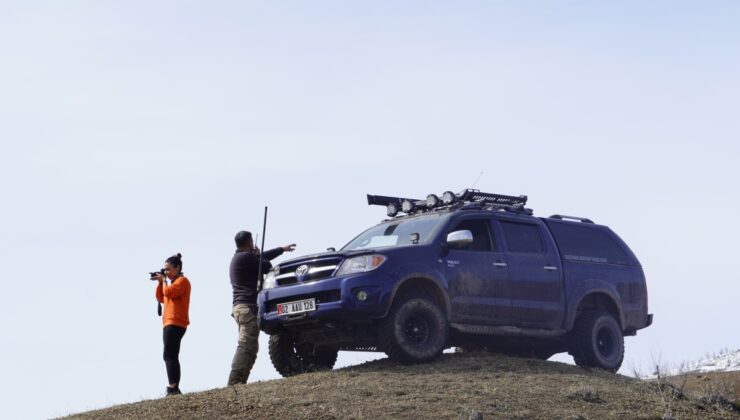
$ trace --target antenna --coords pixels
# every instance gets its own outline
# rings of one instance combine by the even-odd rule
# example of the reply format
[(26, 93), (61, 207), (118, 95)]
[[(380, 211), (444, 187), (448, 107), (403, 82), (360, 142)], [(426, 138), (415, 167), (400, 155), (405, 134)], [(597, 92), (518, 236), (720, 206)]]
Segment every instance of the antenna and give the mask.
[(474, 189), (480, 179), (484, 173), (485, 172), (481, 171), (478, 177), (472, 186), (471, 189)]

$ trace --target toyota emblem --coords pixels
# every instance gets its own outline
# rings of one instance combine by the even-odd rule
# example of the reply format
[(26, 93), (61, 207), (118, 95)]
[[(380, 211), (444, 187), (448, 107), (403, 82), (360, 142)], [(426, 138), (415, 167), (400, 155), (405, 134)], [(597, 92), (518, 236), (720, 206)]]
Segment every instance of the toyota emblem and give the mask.
[(301, 265), (296, 269), (295, 273), (297, 277), (302, 277), (306, 275), (308, 273), (309, 269), (308, 265)]

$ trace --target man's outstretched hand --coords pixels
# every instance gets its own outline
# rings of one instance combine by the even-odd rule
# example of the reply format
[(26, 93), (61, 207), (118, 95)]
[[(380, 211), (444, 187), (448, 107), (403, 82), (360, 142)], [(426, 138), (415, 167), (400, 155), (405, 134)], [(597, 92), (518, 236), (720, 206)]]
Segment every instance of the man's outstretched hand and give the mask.
[(290, 244), (282, 247), (283, 251), (288, 252), (292, 252), (295, 250), (296, 244)]

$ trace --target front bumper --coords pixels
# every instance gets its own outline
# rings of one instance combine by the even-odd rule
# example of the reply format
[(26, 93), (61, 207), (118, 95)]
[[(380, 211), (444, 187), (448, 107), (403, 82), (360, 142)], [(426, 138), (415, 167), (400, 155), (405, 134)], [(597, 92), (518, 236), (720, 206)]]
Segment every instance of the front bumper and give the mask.
[[(261, 291), (258, 296), (259, 314), (258, 320), (261, 330), (271, 334), (281, 332), (309, 324), (319, 325), (329, 323), (361, 323), (384, 316), (387, 311), (390, 300), (392, 277), (380, 271), (372, 271), (343, 277), (334, 277), (269, 289)], [(292, 315), (278, 315), (275, 304), (300, 300), (309, 298), (316, 298), (316, 310), (309, 312)], [(367, 300), (361, 301), (354, 295), (360, 290), (367, 292)]]

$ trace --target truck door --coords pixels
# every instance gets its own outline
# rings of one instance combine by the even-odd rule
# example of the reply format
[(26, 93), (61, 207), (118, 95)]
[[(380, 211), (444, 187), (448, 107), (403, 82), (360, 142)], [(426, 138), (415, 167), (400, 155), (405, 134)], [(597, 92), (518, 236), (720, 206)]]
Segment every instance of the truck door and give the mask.
[(503, 236), (508, 263), (509, 279), (506, 288), (511, 305), (511, 313), (512, 325), (532, 328), (557, 329), (561, 327), (565, 311), (565, 299), (563, 287), (561, 262), (553, 241), (549, 233), (538, 219), (509, 218), (502, 216), (496, 218)]
[(508, 324), (508, 315), (511, 305), (504, 296), (503, 288), (508, 280), (508, 271), (505, 254), (499, 250), (490, 229), (491, 217), (480, 217), (478, 218), (467, 218), (454, 222), (446, 233), (462, 230), (469, 230), (473, 236), (473, 243), (459, 247), (451, 247), (443, 260), (449, 284), (454, 320), (465, 323), (502, 325)]

